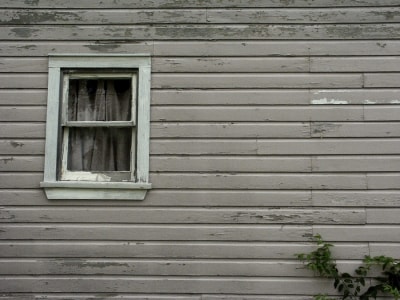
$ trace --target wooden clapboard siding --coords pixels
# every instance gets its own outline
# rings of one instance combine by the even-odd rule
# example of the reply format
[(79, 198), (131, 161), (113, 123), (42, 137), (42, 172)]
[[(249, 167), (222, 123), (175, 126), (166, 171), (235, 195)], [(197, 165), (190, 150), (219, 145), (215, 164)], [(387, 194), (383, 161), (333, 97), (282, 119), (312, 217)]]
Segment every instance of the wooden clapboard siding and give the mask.
[(13, 25), (34, 24), (70, 24), (74, 25), (81, 24), (136, 24), (159, 23), (244, 23), (275, 23), (279, 24), (286, 23), (292, 23), (296, 24), (301, 23), (307, 24), (312, 23), (383, 23), (394, 23), (400, 20), (400, 10), (396, 7), (359, 7), (357, 8), (316, 8), (312, 10), (306, 9), (288, 9), (266, 8), (250, 9), (246, 8), (238, 9), (177, 9), (173, 10), (147, 9), (134, 9), (102, 10), (98, 9), (82, 10), (61, 10), (27, 9), (22, 12), (17, 9), (0, 10), (2, 16), (0, 20), (1, 24)]
[[(236, 259), (281, 260), (293, 262), (293, 258), (296, 253), (307, 252), (313, 249), (312, 243), (284, 242), (250, 242), (244, 243), (240, 242), (208, 241), (140, 241), (136, 242), (102, 241), (79, 241), (73, 240), (68, 242), (58, 241), (0, 241), (1, 258), (40, 258), (95, 258), (168, 259)], [(356, 243), (336, 243), (333, 252), (338, 259), (359, 260), (369, 253), (368, 243), (364, 242)], [(383, 245), (375, 243), (375, 247), (391, 251), (399, 247), (399, 244), (392, 243)]]
[(230, 57), (287, 56), (285, 57), (316, 55), (317, 56), (345, 56), (349, 55), (360, 56), (366, 56), (377, 55), (382, 56), (391, 55), (391, 56), (400, 54), (399, 46), (400, 42), (397, 40), (379, 39), (381, 40), (367, 40), (353, 41), (349, 40), (327, 41), (313, 41), (309, 40), (299, 41), (291, 41), (287, 40), (281, 41), (206, 41), (163, 41), (121, 42), (115, 41), (111, 42), (105, 41), (69, 41), (65, 42), (61, 41), (37, 41), (33, 42), (29, 41), (0, 41), (0, 54), (5, 57), (30, 57), (45, 56), (49, 53), (53, 53), (60, 49), (70, 53), (93, 52), (111, 52), (116, 51), (120, 53), (129, 53), (136, 52), (153, 54), (157, 56), (170, 57), (193, 57), (191, 56), (204, 57), (214, 56), (223, 57)]
[(5, 208), (1, 210), (2, 214), (0, 221), (2, 223), (35, 223), (38, 219), (42, 222), (55, 223), (135, 223), (140, 224), (144, 223), (157, 224), (169, 223), (184, 224), (194, 223), (199, 224), (278, 224), (283, 222), (290, 224), (307, 224), (311, 223), (320, 224), (334, 224), (338, 222), (345, 224), (366, 224), (366, 212), (362, 209), (304, 209), (209, 209), (195, 208), (197, 209), (153, 208), (149, 209), (143, 208), (137, 208), (129, 209), (125, 207), (113, 209), (109, 208), (61, 208), (59, 209), (51, 207), (45, 209), (35, 208), (19, 208)]
[[(178, 8), (187, 7), (191, 8), (230, 7), (249, 7), (248, 1), (244, 0), (228, 0), (218, 1), (208, 0), (204, 1), (194, 0), (179, 2), (168, 0), (163, 0), (155, 2), (150, 0), (146, 0), (138, 2), (132, 2), (128, 0), (119, 1), (117, 4), (112, 0), (105, 1), (101, 0), (92, 1), (88, 3), (74, 0), (67, 4), (61, 0), (43, 0), (28, 2), (21, 0), (5, 0), (2, 6), (9, 8), (28, 8), (26, 7), (36, 8), (99, 8), (100, 5), (103, 8), (151, 8), (155, 7), (172, 8)], [(374, 6), (397, 6), (398, 2), (395, 0), (356, 0), (349, 3), (343, 0), (333, 0), (329, 1), (323, 0), (314, 1), (310, 2), (306, 0), (302, 0), (293, 2), (288, 2), (284, 0), (273, 0), (266, 2), (262, 0), (256, 0), (251, 3), (251, 7), (276, 7), (280, 8), (285, 7), (332, 7), (341, 6), (345, 7)]]
[[(336, 294), (330, 281), (316, 278), (296, 260), (296, 255), (316, 248), (309, 238), (318, 233), (335, 246), (333, 252), (342, 271), (352, 272), (366, 255), (388, 255), (399, 258), (400, 148), (400, 8), (398, 0), (251, 0), (139, 0), (92, 0), (4, 0), (0, 5), (0, 204), (0, 299), (53, 299), (252, 300), (308, 300), (316, 293)], [(152, 56), (150, 174), (153, 187), (144, 201), (48, 200), (39, 185), (43, 178), (48, 62), (48, 53), (144, 53)]]

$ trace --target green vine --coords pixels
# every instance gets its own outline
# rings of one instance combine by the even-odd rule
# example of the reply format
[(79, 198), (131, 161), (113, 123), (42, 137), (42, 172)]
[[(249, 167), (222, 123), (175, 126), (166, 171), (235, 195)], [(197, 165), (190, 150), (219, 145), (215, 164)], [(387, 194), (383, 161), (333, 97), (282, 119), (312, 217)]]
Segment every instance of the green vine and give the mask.
[[(297, 254), (297, 258), (302, 261), (306, 268), (313, 271), (319, 276), (333, 279), (333, 287), (342, 295), (341, 300), (363, 300), (376, 299), (378, 293), (381, 293), (393, 296), (395, 300), (400, 300), (400, 261), (394, 259), (386, 256), (378, 256), (374, 257), (366, 256), (363, 260), (363, 264), (355, 270), (356, 277), (346, 273), (342, 273), (338, 270), (336, 262), (332, 256), (331, 249), (333, 245), (325, 242), (320, 235), (315, 235), (314, 240), (317, 244), (317, 249), (307, 254)], [(366, 288), (366, 280), (369, 272), (373, 266), (379, 266), (381, 269), (381, 276), (377, 277), (372, 277), (377, 283)], [(334, 300), (326, 295), (318, 295), (314, 296), (314, 300)]]

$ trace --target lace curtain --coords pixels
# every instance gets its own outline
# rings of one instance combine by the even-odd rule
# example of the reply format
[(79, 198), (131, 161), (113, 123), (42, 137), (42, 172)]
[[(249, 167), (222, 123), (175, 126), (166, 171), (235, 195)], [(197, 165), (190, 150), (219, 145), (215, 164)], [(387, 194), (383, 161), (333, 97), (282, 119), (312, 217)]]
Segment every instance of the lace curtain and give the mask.
[[(109, 127), (105, 126), (97, 127), (69, 127), (68, 169), (72, 171), (130, 171), (130, 165), (132, 130), (132, 127)], [(96, 79), (92, 80), (80, 79), (71, 79), (69, 85), (68, 114), (69, 121), (127, 121), (131, 120), (131, 79)]]

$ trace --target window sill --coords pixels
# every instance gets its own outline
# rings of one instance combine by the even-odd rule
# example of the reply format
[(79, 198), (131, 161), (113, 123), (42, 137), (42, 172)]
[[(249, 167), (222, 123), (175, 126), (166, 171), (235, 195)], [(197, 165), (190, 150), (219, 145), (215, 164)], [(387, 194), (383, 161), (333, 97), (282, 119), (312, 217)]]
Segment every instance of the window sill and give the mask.
[(142, 200), (144, 199), (148, 189), (151, 189), (151, 184), (147, 183), (119, 182), (92, 182), (70, 181), (59, 181), (55, 182), (41, 182), (40, 186), (44, 188), (48, 199), (64, 199), (66, 200), (75, 199), (112, 200)]

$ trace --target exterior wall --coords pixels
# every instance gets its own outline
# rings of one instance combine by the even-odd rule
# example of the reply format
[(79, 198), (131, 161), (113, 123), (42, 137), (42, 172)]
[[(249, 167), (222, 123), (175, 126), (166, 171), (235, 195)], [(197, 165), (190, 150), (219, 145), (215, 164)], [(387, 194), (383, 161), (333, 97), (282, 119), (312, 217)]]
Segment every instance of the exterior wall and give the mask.
[[(385, 254), (400, 258), (400, 191), (400, 4), (398, 0), (268, 0), (114, 1), (2, 0), (0, 6), (0, 204), (0, 281), (1, 299), (123, 299), (235, 300), (310, 299), (313, 294), (332, 291), (331, 282), (312, 277), (295, 259), (295, 253), (311, 251), (310, 237), (317, 232), (336, 246), (334, 250), (342, 268), (351, 270), (366, 255)], [(48, 53), (152, 53), (151, 180), (154, 187), (143, 201), (48, 201), (39, 187), (43, 172)]]

